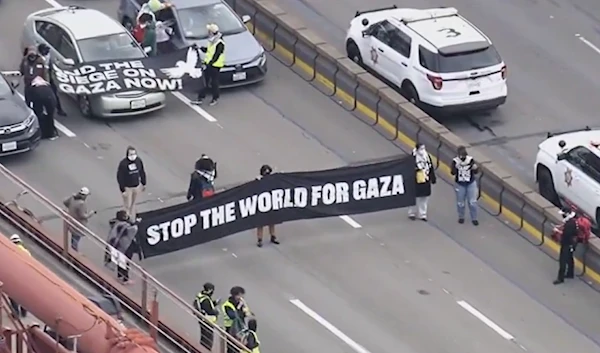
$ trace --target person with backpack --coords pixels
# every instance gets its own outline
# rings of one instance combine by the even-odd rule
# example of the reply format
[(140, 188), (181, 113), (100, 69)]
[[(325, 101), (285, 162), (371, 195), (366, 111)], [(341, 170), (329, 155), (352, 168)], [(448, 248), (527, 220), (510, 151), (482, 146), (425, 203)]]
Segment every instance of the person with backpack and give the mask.
[(577, 215), (575, 211), (569, 208), (564, 208), (560, 213), (563, 218), (562, 232), (561, 232), (559, 256), (559, 269), (557, 279), (552, 283), (556, 285), (563, 283), (565, 278), (569, 279), (574, 277), (574, 253), (578, 234)]
[(138, 227), (135, 220), (131, 219), (127, 211), (123, 210), (119, 210), (116, 214), (116, 218), (110, 221), (111, 227), (107, 240), (108, 245), (105, 254), (104, 260), (105, 266), (111, 263), (116, 263), (117, 267), (117, 275), (119, 280), (124, 284), (130, 284), (129, 273), (129, 262), (135, 253), (139, 253), (139, 246), (135, 238), (138, 231)]
[(200, 159), (195, 162), (195, 169), (190, 178), (190, 183), (188, 188), (187, 197), (187, 201), (196, 201), (213, 196), (215, 192), (214, 181), (217, 176), (217, 163), (207, 156), (203, 154)]

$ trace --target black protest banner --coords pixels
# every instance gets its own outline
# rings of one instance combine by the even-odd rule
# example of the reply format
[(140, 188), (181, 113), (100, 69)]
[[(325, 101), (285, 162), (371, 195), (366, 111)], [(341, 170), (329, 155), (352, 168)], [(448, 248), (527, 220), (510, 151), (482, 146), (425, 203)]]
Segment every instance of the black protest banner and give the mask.
[(165, 55), (141, 58), (137, 60), (126, 60), (93, 62), (67, 67), (52, 65), (53, 77), (60, 91), (68, 94), (83, 95), (109, 94), (137, 90), (152, 92), (161, 91), (180, 91), (187, 88), (196, 89), (199, 85), (198, 79), (202, 76), (201, 61), (196, 49), (189, 47)]
[(346, 167), (322, 171), (293, 173), (277, 173), (222, 192), (202, 201), (181, 204), (140, 214), (142, 219), (137, 237), (145, 257), (157, 256), (197, 245), (246, 230), (270, 224), (277, 224), (297, 220), (366, 213), (405, 207), (415, 204), (415, 176), (414, 159), (410, 157), (362, 166)]

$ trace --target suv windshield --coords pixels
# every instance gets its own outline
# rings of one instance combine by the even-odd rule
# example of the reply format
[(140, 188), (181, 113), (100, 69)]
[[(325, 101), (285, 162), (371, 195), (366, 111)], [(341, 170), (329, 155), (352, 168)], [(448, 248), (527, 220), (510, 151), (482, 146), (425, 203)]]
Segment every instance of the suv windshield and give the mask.
[(488, 67), (497, 65), (502, 62), (499, 54), (493, 46), (489, 46), (488, 48), (481, 50), (471, 52), (461, 53), (446, 56), (442, 55), (438, 55), (438, 68), (437, 72), (442, 73), (451, 73), (456, 72), (469, 71)]
[(211, 4), (211, 5), (189, 8), (179, 9), (178, 13), (180, 24), (183, 30), (185, 37), (189, 39), (204, 39), (208, 37), (206, 25), (213, 23), (218, 24), (221, 34), (231, 34), (240, 33), (246, 30), (245, 26), (231, 10), (225, 5), (221, 3)]
[(78, 41), (78, 44), (82, 58), (84, 62), (107, 61), (122, 59), (140, 59), (145, 57), (144, 52), (137, 45), (131, 36), (127, 33), (120, 33), (111, 35), (86, 39)]

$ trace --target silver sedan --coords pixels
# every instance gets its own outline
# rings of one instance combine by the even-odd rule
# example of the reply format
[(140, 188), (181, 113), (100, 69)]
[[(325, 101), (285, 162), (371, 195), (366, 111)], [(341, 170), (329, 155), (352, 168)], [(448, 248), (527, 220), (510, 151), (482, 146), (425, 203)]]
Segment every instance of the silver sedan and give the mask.
[[(50, 47), (50, 57), (66, 66), (87, 62), (135, 59), (145, 58), (145, 53), (132, 36), (122, 25), (105, 14), (96, 10), (77, 7), (64, 7), (47, 9), (35, 12), (28, 16), (25, 22), (22, 37), (22, 43), (23, 47), (44, 43)], [(77, 101), (79, 109), (84, 116), (91, 116), (107, 118), (138, 115), (162, 109), (165, 105), (166, 94), (159, 92), (129, 91), (114, 94), (98, 95), (71, 95)]]

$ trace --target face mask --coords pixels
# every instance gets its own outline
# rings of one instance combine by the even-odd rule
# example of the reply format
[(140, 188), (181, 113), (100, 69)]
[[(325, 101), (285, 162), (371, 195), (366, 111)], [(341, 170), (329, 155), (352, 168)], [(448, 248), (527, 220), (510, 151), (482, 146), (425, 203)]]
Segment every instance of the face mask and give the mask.
[(460, 155), (459, 158), (463, 161), (466, 159), (467, 155), (466, 154), (464, 155)]
[(135, 153), (129, 153), (128, 156), (127, 156), (130, 161), (132, 161), (136, 160), (137, 156), (137, 154)]

